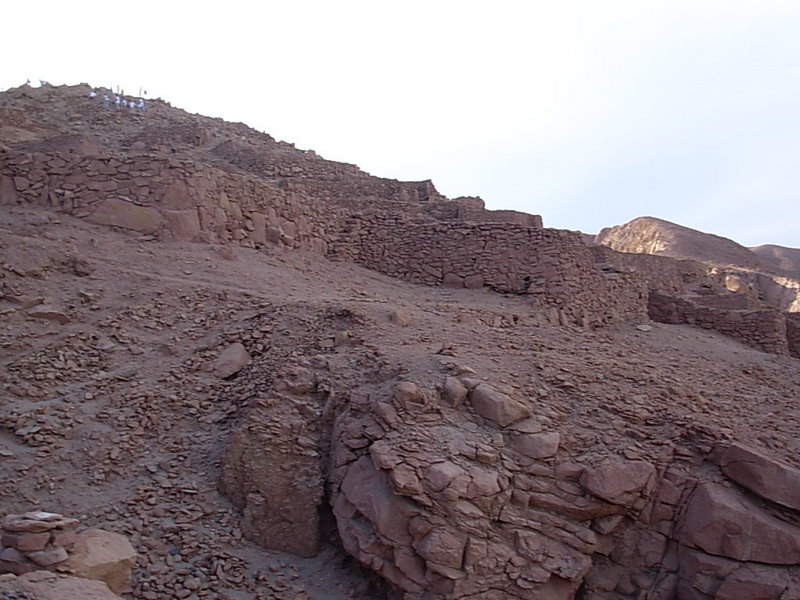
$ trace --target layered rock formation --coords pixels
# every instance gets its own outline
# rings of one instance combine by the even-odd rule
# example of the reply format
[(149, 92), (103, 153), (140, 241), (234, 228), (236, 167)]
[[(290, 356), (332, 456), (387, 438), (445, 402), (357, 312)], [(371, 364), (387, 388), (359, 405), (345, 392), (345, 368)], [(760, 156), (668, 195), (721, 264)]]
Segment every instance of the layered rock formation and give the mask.
[[(681, 456), (664, 455), (658, 462), (615, 456), (597, 457), (562, 449), (559, 432), (537, 411), (537, 399), (517, 389), (482, 380), (470, 369), (452, 362), (438, 380), (414, 381), (408, 377), (337, 387), (337, 359), (319, 357), (284, 372), (270, 395), (251, 414), (245, 427), (233, 436), (223, 467), (222, 488), (236, 499), (249, 491), (245, 509), (246, 535), (283, 550), (309, 552), (320, 533), (316, 510), (326, 487), (344, 549), (412, 600), (496, 598), (601, 599), (642, 598), (690, 600), (768, 598), (791, 598), (800, 592), (800, 529), (797, 525), (800, 472), (749, 446), (702, 433), (688, 466)], [(275, 422), (292, 423), (282, 435), (275, 426), (269, 438), (263, 432)], [(300, 498), (297, 508), (286, 510), (285, 497)], [(274, 474), (281, 464), (296, 477)], [(298, 549), (298, 538), (313, 544)]]

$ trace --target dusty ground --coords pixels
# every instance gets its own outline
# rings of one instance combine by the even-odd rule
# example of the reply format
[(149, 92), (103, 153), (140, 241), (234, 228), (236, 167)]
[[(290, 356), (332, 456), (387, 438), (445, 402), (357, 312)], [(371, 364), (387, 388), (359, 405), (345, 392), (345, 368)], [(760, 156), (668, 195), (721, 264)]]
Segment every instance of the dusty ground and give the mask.
[[(129, 534), (141, 554), (131, 598), (342, 600), (383, 596), (370, 578), (338, 551), (334, 533), (318, 558), (303, 559), (259, 548), (243, 539), (236, 510), (216, 491), (219, 462), (228, 435), (246, 413), (249, 401), (267, 389), (277, 369), (289, 359), (330, 353), (370, 352), (389, 369), (435, 372), (440, 362), (457, 361), (494, 382), (508, 382), (540, 400), (538, 416), (545, 417), (562, 432), (562, 450), (589, 464), (615, 453), (664, 463), (674, 456), (691, 464), (698, 450), (720, 436), (753, 442), (798, 467), (800, 361), (754, 351), (722, 336), (687, 327), (651, 323), (647, 332), (632, 324), (593, 331), (535, 325), (526, 299), (481, 291), (429, 288), (398, 282), (351, 265), (328, 262), (316, 256), (276, 250), (268, 253), (198, 244), (161, 243), (41, 210), (4, 207), (0, 215), (0, 365), (3, 409), (0, 418), (0, 513), (45, 509), (81, 518), (86, 523)], [(242, 341), (254, 357), (253, 364), (231, 381), (216, 379), (209, 370), (219, 351), (232, 341)], [(389, 319), (396, 310), (408, 316), (409, 326), (400, 326)]]

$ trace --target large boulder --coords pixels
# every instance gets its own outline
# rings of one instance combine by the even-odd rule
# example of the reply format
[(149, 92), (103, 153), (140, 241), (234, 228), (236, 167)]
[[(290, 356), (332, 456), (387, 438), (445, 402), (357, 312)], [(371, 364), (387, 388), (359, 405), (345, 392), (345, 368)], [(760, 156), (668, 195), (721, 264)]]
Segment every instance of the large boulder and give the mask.
[(0, 205), (10, 205), (19, 203), (19, 196), (13, 180), (12, 178), (2, 174), (0, 174)]
[(159, 230), (163, 222), (161, 214), (155, 208), (140, 206), (118, 198), (108, 198), (99, 204), (95, 210), (88, 218), (92, 222), (104, 225), (109, 225), (144, 233), (154, 233)]
[(213, 371), (216, 376), (224, 379), (235, 375), (251, 362), (251, 358), (243, 344), (237, 342), (230, 345), (221, 352), (214, 364)]
[(753, 448), (739, 443), (734, 443), (729, 446), (722, 456), (720, 465), (723, 473), (741, 486), (766, 499), (791, 509), (800, 510), (800, 470), (780, 462)]
[(593, 468), (587, 468), (580, 477), (580, 483), (590, 493), (611, 503), (626, 507), (632, 506), (637, 499), (647, 494), (654, 484), (655, 476), (655, 469), (652, 464), (642, 461), (614, 460)]
[(505, 427), (524, 418), (531, 416), (532, 411), (530, 406), (498, 390), (486, 383), (481, 383), (472, 390), (469, 396), (470, 403), (479, 415), (494, 422), (502, 427)]
[(78, 577), (102, 581), (115, 593), (124, 593), (128, 588), (131, 581), (131, 573), (137, 554), (127, 538), (123, 535), (100, 529), (89, 529), (77, 534), (74, 546), (69, 557), (59, 568)]
[(106, 584), (99, 581), (53, 573), (48, 571), (36, 571), (19, 577), (7, 576), (0, 577), (0, 597), (9, 599), (16, 598), (34, 598), (38, 600), (123, 600), (120, 596), (112, 592)]
[(800, 528), (779, 519), (760, 509), (754, 502), (738, 491), (712, 483), (706, 483), (698, 486), (692, 496), (680, 527), (679, 539), (684, 545), (701, 549), (707, 553), (742, 561), (749, 561), (777, 565), (794, 565), (800, 563)]

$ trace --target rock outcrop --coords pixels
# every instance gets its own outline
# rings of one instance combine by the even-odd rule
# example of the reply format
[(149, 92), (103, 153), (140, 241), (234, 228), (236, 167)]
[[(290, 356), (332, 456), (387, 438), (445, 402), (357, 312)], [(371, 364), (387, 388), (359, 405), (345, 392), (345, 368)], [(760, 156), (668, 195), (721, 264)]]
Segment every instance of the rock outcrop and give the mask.
[[(408, 600), (440, 600), (541, 597), (556, 600), (642, 598), (692, 600), (762, 598), (788, 598), (800, 591), (800, 533), (796, 503), (797, 470), (745, 445), (720, 440), (693, 469), (616, 456), (599, 459), (560, 449), (558, 431), (548, 430), (547, 420), (537, 416), (537, 400), (508, 387), (481, 380), (470, 369), (454, 366), (441, 374), (441, 380), (404, 378), (337, 390), (334, 363), (317, 356), (298, 371), (287, 368), (277, 386), (230, 441), (221, 486), (238, 503), (244, 498), (246, 535), (271, 547), (309, 555), (314, 544), (298, 547), (296, 537), (316, 541), (320, 525), (312, 515), (320, 502), (323, 473), (331, 508), (344, 549), (392, 585)], [(314, 452), (302, 455), (312, 444), (263, 436), (269, 423), (281, 422), (294, 440), (315, 439)], [(335, 415), (328, 432), (319, 417), (321, 385), (328, 391), (325, 413)], [(285, 497), (309, 499), (307, 512), (280, 504)], [(281, 476), (269, 465), (288, 465)], [(280, 525), (277, 514), (289, 515)]]

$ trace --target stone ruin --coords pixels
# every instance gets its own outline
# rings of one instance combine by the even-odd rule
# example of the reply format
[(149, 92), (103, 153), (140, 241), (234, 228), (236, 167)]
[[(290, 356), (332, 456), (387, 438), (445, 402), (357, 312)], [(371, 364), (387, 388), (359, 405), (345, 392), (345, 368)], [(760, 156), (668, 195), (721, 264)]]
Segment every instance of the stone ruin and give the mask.
[[(101, 581), (113, 592), (118, 594), (126, 591), (130, 585), (133, 565), (136, 557), (136, 552), (124, 536), (100, 529), (89, 529), (79, 532), (75, 531), (80, 521), (73, 518), (66, 518), (59, 514), (39, 511), (6, 515), (0, 523), (2, 530), (0, 557), (0, 576), (5, 573), (21, 576), (41, 570), (70, 575), (80, 578)], [(34, 577), (31, 581), (43, 581)]]
[[(403, 365), (388, 374), (367, 353), (355, 348), (349, 354), (306, 357), (287, 363), (228, 441), (218, 486), (241, 511), (244, 536), (267, 547), (312, 557), (320, 548), (325, 518), (332, 519), (345, 551), (392, 586), (405, 600), (587, 599), (704, 600), (793, 600), (800, 597), (800, 472), (765, 453), (690, 422), (682, 423), (691, 444), (666, 447), (662, 456), (645, 458), (627, 452), (596, 454), (565, 448), (559, 432), (541, 411), (538, 392), (498, 383), (455, 361), (443, 362), (435, 373)], [(796, 315), (765, 304), (746, 286), (734, 292), (724, 276), (694, 262), (619, 253), (586, 245), (578, 233), (543, 228), (540, 217), (507, 211), (487, 211), (478, 198), (444, 199), (429, 182), (394, 182), (370, 177), (349, 165), (332, 164), (280, 146), (273, 156), (228, 139), (212, 147), (215, 162), (168, 157), (157, 151), (158, 144), (174, 144), (173, 150), (213, 142), (202, 127), (145, 131), (124, 157), (74, 138), (0, 149), (0, 205), (32, 204), (149, 239), (188, 241), (282, 251), (306, 251), (337, 261), (348, 261), (405, 281), (462, 288), (485, 288), (526, 299), (534, 322), (588, 329), (649, 319), (717, 330), (770, 353), (800, 355), (800, 325)], [(71, 519), (25, 515), (4, 520), (2, 568), (21, 575), (35, 568), (67, 570), (86, 531), (70, 540)], [(214, 367), (217, 377), (235, 376), (251, 359), (244, 348), (231, 346)], [(381, 376), (362, 380), (346, 377), (348, 359)], [(646, 423), (658, 417), (633, 407), (630, 419)], [(126, 587), (124, 576), (110, 587), (119, 593)], [(18, 529), (23, 521), (44, 529)]]
[[(319, 159), (277, 169), (286, 176), (279, 186), (262, 174), (268, 165), (248, 166), (256, 172), (235, 172), (200, 162), (169, 158), (146, 152), (123, 158), (98, 151), (87, 154), (45, 144), (29, 144), (13, 149), (0, 149), (0, 205), (28, 204), (42, 206), (97, 223), (156, 238), (313, 252), (333, 260), (349, 261), (397, 278), (423, 284), (492, 289), (498, 292), (526, 296), (545, 321), (593, 327), (648, 318), (665, 323), (686, 323), (724, 333), (767, 352), (799, 356), (792, 314), (759, 299), (746, 284), (736, 294), (725, 287), (726, 274), (709, 271), (703, 264), (652, 256), (625, 254), (602, 247), (587, 247), (579, 233), (543, 228), (541, 217), (512, 211), (488, 211), (479, 198), (445, 199), (428, 182), (408, 183), (380, 179)], [(79, 142), (67, 138), (71, 150)]]

